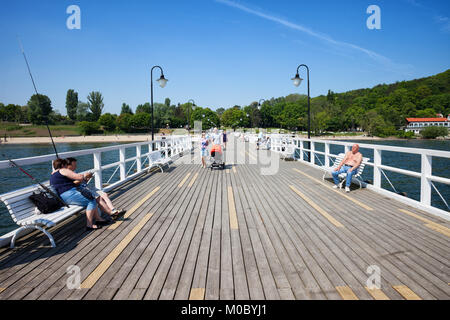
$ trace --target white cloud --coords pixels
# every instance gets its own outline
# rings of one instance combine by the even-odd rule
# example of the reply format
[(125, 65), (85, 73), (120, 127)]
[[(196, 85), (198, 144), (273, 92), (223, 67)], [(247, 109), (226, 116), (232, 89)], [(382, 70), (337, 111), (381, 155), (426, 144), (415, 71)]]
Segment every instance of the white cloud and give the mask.
[(411, 66), (409, 65), (402, 65), (394, 63), (392, 60), (384, 56), (373, 51), (354, 44), (342, 41), (336, 40), (326, 34), (318, 32), (299, 24), (291, 22), (285, 19), (279, 18), (245, 6), (229, 0), (214, 0), (217, 2), (229, 6), (265, 19), (282, 25), (294, 30), (300, 31), (320, 40), (334, 47), (347, 48), (363, 53), (377, 62), (395, 71), (410, 72)]

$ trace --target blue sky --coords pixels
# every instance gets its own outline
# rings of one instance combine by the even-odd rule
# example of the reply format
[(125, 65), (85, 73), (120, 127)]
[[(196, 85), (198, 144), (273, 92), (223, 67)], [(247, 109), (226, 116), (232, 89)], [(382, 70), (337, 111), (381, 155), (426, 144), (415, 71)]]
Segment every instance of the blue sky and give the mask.
[[(299, 64), (305, 63), (310, 67), (311, 96), (326, 94), (329, 89), (339, 92), (428, 76), (450, 69), (450, 1), (400, 0), (379, 1), (345, 0), (340, 1), (198, 0), (185, 1), (177, 0), (80, 1), (70, 0), (12, 1), (0, 0), (0, 102), (25, 105), (34, 90), (18, 45), (17, 34), (21, 37), (39, 92), (49, 96), (54, 108), (65, 114), (65, 97), (68, 89), (75, 89), (79, 94), (79, 99), (85, 101), (89, 91), (102, 91), (105, 104), (104, 112), (119, 113), (123, 101), (135, 109), (137, 105), (150, 100), (150, 67), (160, 65), (169, 81), (165, 89), (154, 86), (154, 101), (161, 102), (168, 96), (173, 103), (183, 103), (193, 98), (199, 106), (213, 108), (245, 105), (262, 98), (268, 99), (295, 93), (306, 93), (306, 82), (296, 89), (291, 81)], [(73, 3), (81, 8), (81, 30), (68, 30), (66, 8)], [(369, 30), (365, 24), (369, 15), (365, 12), (369, 5), (378, 5), (381, 10), (381, 30)], [(159, 71), (155, 70), (154, 77), (159, 78)]]

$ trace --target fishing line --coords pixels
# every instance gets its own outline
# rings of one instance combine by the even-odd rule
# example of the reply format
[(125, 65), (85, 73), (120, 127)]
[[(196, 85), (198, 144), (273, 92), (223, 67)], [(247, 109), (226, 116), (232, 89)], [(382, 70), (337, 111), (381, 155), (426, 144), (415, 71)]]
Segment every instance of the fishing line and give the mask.
[[(21, 42), (19, 37), (17, 36), (18, 43), (26, 63), (27, 68), (35, 91), (38, 103), (38, 105), (40, 105), (39, 96), (40, 96), (37, 90), (34, 79), (32, 75), (28, 61), (24, 51), (23, 46)], [(45, 117), (46, 126), (48, 130), (49, 135), (51, 139), (52, 144), (57, 158), (59, 158), (55, 144), (52, 136), (51, 131), (48, 124), (48, 116)]]
[(67, 207), (69, 208), (68, 204), (66, 204), (64, 200), (63, 200), (54, 192), (49, 188), (35, 179), (34, 177), (22, 168), (15, 162), (9, 158), (9, 157), (2, 153), (1, 155), (9, 161), (11, 165), (12, 166), (18, 169), (29, 177), (33, 182), (37, 184), (43, 189), (59, 201), (60, 201), (62, 205)]

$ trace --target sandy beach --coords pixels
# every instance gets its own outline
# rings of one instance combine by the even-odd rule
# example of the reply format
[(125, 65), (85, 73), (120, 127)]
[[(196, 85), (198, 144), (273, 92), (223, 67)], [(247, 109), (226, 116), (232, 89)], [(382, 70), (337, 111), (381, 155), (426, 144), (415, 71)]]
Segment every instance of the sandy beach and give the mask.
[[(54, 137), (54, 142), (57, 143), (115, 143), (113, 142), (125, 143), (140, 142), (151, 141), (151, 135), (116, 135), (94, 136), (76, 136)], [(50, 143), (51, 141), (49, 137), (12, 137), (7, 139), (6, 144), (2, 137), (0, 145), (9, 144), (41, 144)], [(378, 137), (356, 136), (323, 136), (321, 137), (313, 137), (313, 139), (326, 140), (375, 140), (379, 140), (383, 139)], [(154, 136), (157, 140), (160, 136), (160, 135)], [(299, 136), (305, 138), (307, 136)], [(382, 138), (385, 140), (390, 138)]]
[[(77, 136), (55, 137), (53, 138), (55, 143), (111, 143), (115, 142), (124, 143), (140, 142), (151, 141), (151, 135), (120, 135), (98, 136)], [(42, 144), (51, 142), (50, 137), (14, 137), (8, 138), (6, 144), (2, 138), (0, 145), (7, 144)]]

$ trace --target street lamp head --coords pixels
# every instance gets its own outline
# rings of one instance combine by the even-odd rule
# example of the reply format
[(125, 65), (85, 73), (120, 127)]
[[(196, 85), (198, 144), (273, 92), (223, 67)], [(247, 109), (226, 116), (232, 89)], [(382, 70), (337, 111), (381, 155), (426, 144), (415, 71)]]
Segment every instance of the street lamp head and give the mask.
[(165, 78), (163, 74), (162, 73), (160, 79), (157, 80), (161, 88), (164, 88), (166, 85), (168, 80), (166, 79)]
[(298, 73), (297, 73), (294, 78), (290, 79), (292, 80), (294, 85), (297, 87), (300, 85), (303, 79), (301, 78), (300, 77)]

